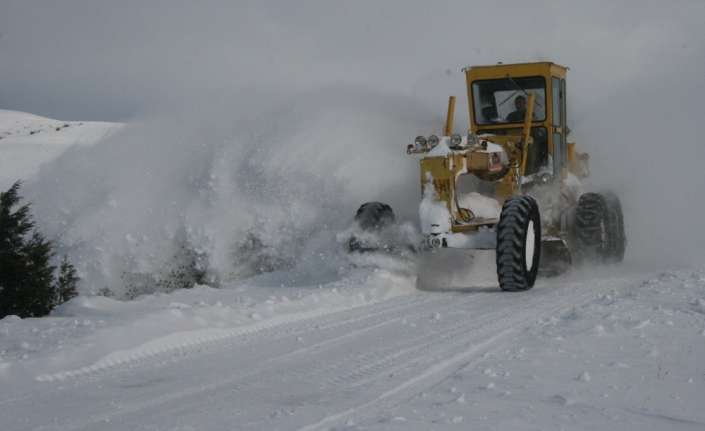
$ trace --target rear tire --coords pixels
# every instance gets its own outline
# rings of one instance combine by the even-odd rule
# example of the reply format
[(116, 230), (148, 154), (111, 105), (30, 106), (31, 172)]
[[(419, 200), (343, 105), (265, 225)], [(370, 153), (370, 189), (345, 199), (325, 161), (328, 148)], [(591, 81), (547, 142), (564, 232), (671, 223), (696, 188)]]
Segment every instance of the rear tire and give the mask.
[[(395, 216), (391, 206), (380, 202), (368, 202), (361, 205), (357, 211), (354, 220), (363, 231), (374, 232), (380, 231), (395, 222)], [(359, 239), (354, 236), (348, 240), (348, 250), (352, 252), (356, 251), (360, 252), (373, 251), (377, 248), (371, 248), (362, 243)]]
[(354, 219), (363, 230), (379, 230), (395, 222), (395, 216), (391, 207), (385, 203), (379, 202), (368, 202), (361, 205), (357, 211)]
[(626, 239), (624, 229), (623, 215), (620, 201), (613, 193), (609, 192), (604, 194), (594, 193), (585, 193), (580, 197), (576, 211), (575, 224), (575, 234), (578, 256), (582, 262), (617, 263), (623, 261), (626, 245)]
[(538, 272), (541, 250), (541, 225), (538, 204), (531, 196), (521, 196), (508, 199), (503, 206), (497, 228), (497, 239), (496, 260), (498, 280), (501, 289), (505, 291), (523, 291), (533, 288)]
[(608, 237), (610, 241), (608, 248), (609, 252), (605, 258), (605, 263), (619, 263), (623, 261), (626, 248), (626, 239), (623, 214), (621, 203), (618, 197), (613, 192), (608, 192), (604, 194), (607, 205), (609, 217), (609, 223), (611, 235)]

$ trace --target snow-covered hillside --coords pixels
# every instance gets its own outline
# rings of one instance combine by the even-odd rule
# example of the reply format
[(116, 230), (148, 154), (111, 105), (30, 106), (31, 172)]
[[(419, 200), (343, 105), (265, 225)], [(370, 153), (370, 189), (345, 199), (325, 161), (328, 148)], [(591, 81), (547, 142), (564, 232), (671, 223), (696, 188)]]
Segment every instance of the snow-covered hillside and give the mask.
[(59, 121), (22, 112), (0, 109), (0, 189), (4, 190), (17, 180), (27, 180), (38, 171), (42, 163), (53, 159), (72, 145), (88, 145), (96, 142), (119, 129), (120, 124), (99, 122)]

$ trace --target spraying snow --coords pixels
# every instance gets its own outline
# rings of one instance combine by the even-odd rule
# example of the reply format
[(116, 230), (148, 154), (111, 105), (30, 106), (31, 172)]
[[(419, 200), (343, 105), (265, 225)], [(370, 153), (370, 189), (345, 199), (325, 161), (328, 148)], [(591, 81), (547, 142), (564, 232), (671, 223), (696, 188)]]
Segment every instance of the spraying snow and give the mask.
[(337, 87), (301, 95), (265, 110), (255, 121), (242, 121), (227, 108), (180, 124), (161, 118), (133, 125), (91, 147), (73, 147), (45, 167), (27, 189), (27, 198), (35, 203), (34, 210), (47, 234), (61, 243), (78, 264), (86, 289), (93, 291), (108, 288), (119, 296), (140, 294), (170, 283), (167, 279), (173, 274), (192, 279), (181, 272), (191, 268), (199, 273), (198, 282), (216, 284), (266, 271), (296, 267), (299, 273), (335, 271), (339, 267), (335, 234), (349, 225), (358, 204), (373, 199), (389, 201), (402, 216), (413, 214), (417, 192), (414, 161), (404, 157), (405, 139), (410, 142), (419, 131), (433, 129), (434, 116), (404, 98), (378, 94), (356, 87)]
[(419, 206), (419, 216), (421, 227), (421, 233), (428, 234), (449, 231), (451, 226), (451, 215), (445, 204), (439, 200), (435, 189), (432, 184), (433, 179), (429, 176), (427, 183), (424, 187), (424, 191), (423, 198)]

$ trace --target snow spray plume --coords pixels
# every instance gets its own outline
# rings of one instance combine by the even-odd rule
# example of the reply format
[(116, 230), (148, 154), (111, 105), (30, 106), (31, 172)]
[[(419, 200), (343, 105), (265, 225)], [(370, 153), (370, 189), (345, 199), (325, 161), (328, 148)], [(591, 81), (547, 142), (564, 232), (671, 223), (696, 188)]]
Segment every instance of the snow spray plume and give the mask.
[(679, 58), (678, 81), (674, 81), (674, 68), (672, 64), (657, 63), (635, 75), (625, 84), (573, 118), (574, 127), (579, 131), (578, 140), (591, 154), (592, 177), (591, 184), (597, 190), (613, 189), (623, 200), (628, 241), (627, 260), (647, 264), (683, 264), (702, 263), (702, 252), (705, 248), (705, 231), (701, 227), (705, 206), (705, 174), (701, 166), (705, 160), (705, 146), (700, 132), (705, 98), (705, 82), (698, 77), (702, 74), (703, 58)]
[[(259, 272), (292, 267), (305, 258), (319, 256), (317, 265), (324, 265), (325, 256), (337, 253), (335, 233), (349, 224), (357, 206), (363, 201), (378, 199), (390, 202), (403, 214), (414, 214), (417, 196), (416, 163), (404, 154), (405, 144), (412, 141), (416, 133), (433, 128), (439, 121), (433, 114), (418, 108), (407, 98), (381, 95), (358, 87), (335, 86), (290, 99), (260, 111), (259, 119), (238, 120), (238, 111), (248, 107), (239, 100), (232, 105), (157, 116), (131, 126), (92, 147), (75, 147), (44, 167), (30, 188), (35, 208), (44, 228), (61, 243), (78, 263), (87, 291), (108, 288), (121, 297), (197, 282), (208, 283), (224, 282)], [(178, 281), (169, 280), (176, 273)]]

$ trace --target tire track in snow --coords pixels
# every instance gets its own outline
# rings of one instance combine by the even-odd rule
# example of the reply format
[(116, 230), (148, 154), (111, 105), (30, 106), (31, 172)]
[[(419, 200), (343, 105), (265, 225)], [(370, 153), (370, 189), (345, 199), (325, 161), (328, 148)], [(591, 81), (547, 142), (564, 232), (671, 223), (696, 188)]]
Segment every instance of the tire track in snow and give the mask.
[[(146, 355), (115, 366), (88, 372), (85, 366), (83, 372), (70, 375), (65, 378), (73, 381), (73, 386), (94, 385), (97, 378), (107, 378), (117, 372), (125, 372), (134, 373), (140, 367), (167, 366), (179, 362), (197, 358), (205, 358), (209, 355), (216, 355), (224, 350), (259, 341), (261, 337), (268, 338), (271, 343), (302, 335), (327, 331), (343, 326), (359, 323), (388, 316), (392, 313), (402, 316), (410, 308), (432, 305), (444, 301), (444, 297), (424, 295), (412, 290), (410, 295), (401, 295), (386, 298), (377, 302), (370, 302), (359, 307), (350, 308), (342, 312), (331, 310), (323, 316), (323, 319), (315, 318), (304, 319), (292, 325), (280, 324), (265, 328), (260, 332), (248, 332), (239, 337), (232, 337), (226, 340), (215, 340), (209, 343), (195, 344), (190, 347), (176, 348), (152, 355)], [(31, 398), (31, 393), (27, 395), (1, 400), (0, 405), (5, 408)], [(45, 395), (57, 394), (62, 388), (50, 387), (42, 390)], [(308, 346), (312, 349), (319, 348), (319, 344)], [(371, 309), (366, 313), (360, 313), (361, 309)], [(172, 354), (165, 358), (159, 358), (167, 354)], [(51, 382), (47, 378), (41, 382)]]
[[(367, 314), (359, 315), (354, 314), (346, 319), (321, 324), (318, 319), (339, 315), (363, 307), (372, 307), (378, 304), (384, 304), (390, 299), (398, 298), (398, 296), (375, 302), (360, 304), (353, 306), (344, 306), (318, 309), (306, 312), (287, 314), (251, 324), (230, 328), (214, 328), (199, 330), (177, 332), (142, 344), (134, 348), (114, 352), (90, 365), (71, 370), (38, 375), (35, 380), (42, 382), (62, 381), (68, 379), (94, 375), (114, 368), (123, 367), (155, 358), (161, 355), (172, 353), (185, 354), (203, 350), (213, 344), (217, 349), (230, 346), (235, 343), (234, 339), (254, 340), (265, 332), (271, 332), (271, 337), (288, 337), (304, 334), (314, 330), (328, 330), (354, 322), (361, 321), (401, 309), (415, 306), (420, 303), (441, 301), (441, 298), (426, 298), (415, 293), (410, 295), (410, 302), (400, 304), (392, 303), (388, 306)], [(305, 321), (313, 322), (300, 328), (292, 324)]]
[[(91, 416), (88, 420), (62, 426), (61, 430), (76, 430), (90, 428), (96, 425), (111, 422), (117, 417), (130, 415), (191, 397), (203, 398), (206, 393), (237, 384), (237, 389), (241, 391), (247, 389), (250, 385), (244, 380), (251, 379), (258, 381), (257, 377), (263, 375), (272, 375), (277, 366), (286, 366), (293, 357), (305, 355), (313, 351), (318, 352), (327, 347), (334, 345), (397, 322), (409, 316), (407, 311), (412, 308), (420, 308), (424, 311), (417, 311), (417, 315), (428, 314), (425, 307), (428, 303), (447, 302), (446, 294), (433, 297), (429, 297), (400, 306), (389, 307), (395, 312), (389, 317), (390, 309), (364, 315), (370, 317), (387, 316), (387, 318), (355, 330), (347, 332), (341, 335), (330, 337), (312, 345), (307, 345), (281, 355), (264, 360), (258, 368), (247, 372), (237, 373), (214, 383), (202, 385), (177, 392), (173, 392), (150, 400), (137, 402), (131, 405), (124, 405), (117, 411)], [(357, 317), (351, 317), (348, 322), (357, 322), (363, 320), (370, 320)], [(420, 298), (427, 295), (419, 294)]]
[[(406, 319), (427, 319), (434, 309), (421, 302), (401, 309), (381, 322), (374, 322), (370, 325), (323, 341), (266, 361), (258, 368), (246, 373), (240, 373), (212, 384), (204, 385), (129, 406), (122, 406), (120, 411), (98, 416), (86, 423), (66, 429), (84, 429), (107, 420), (113, 422), (119, 417), (131, 418), (138, 412), (149, 410), (158, 410), (160, 415), (175, 416), (182, 412), (184, 404), (189, 409), (200, 410), (191, 403), (185, 402), (186, 399), (196, 399), (197, 404), (203, 404), (205, 408), (218, 400), (223, 390), (227, 388), (228, 393), (249, 393), (266, 385), (267, 380), (278, 379), (284, 369), (288, 380), (322, 381), (321, 389), (341, 386), (332, 379), (321, 379), (320, 375), (326, 376), (341, 369), (356, 371), (363, 364), (368, 364), (367, 353), (343, 358), (328, 366), (322, 368), (316, 358), (326, 356), (326, 350), (341, 344), (345, 341), (363, 336)], [(448, 327), (441, 327), (427, 334), (390, 344), (381, 351), (371, 352), (381, 365), (368, 380), (381, 380), (374, 377), (387, 374), (392, 369), (413, 368), (413, 364), (419, 362), (432, 362), (452, 351), (457, 349), (458, 335), (466, 334), (461, 345), (471, 344), (488, 345), (495, 341), (496, 332), (503, 328), (502, 337), (514, 331), (518, 321), (542, 317), (535, 306), (560, 289), (550, 288), (521, 306), (522, 312), (517, 319), (517, 308), (507, 304), (499, 311), (493, 311), (459, 321)], [(465, 294), (451, 293), (433, 295), (445, 313), (449, 307), (459, 314), (471, 303), (478, 299), (478, 294), (469, 295), (462, 301), (457, 300)], [(560, 302), (558, 308), (563, 308), (581, 298), (566, 294), (568, 300)], [(406, 359), (399, 361), (398, 349), (405, 349)], [(295, 357), (304, 358), (303, 365), (293, 362)], [(586, 298), (595, 295), (594, 291), (588, 291), (582, 295)], [(427, 352), (418, 356), (412, 353)], [(525, 293), (524, 298), (535, 293)], [(490, 295), (502, 295), (498, 291)], [(382, 399), (386, 399), (392, 395), (387, 394)], [(555, 308), (555, 302), (548, 303)]]
[[(312, 431), (326, 429), (351, 417), (366, 416), (394, 407), (416, 394), (422, 389), (446, 378), (458, 369), (474, 363), (487, 353), (504, 348), (504, 344), (497, 344), (524, 329), (531, 322), (566, 309), (584, 304), (596, 296), (600, 288), (575, 295), (570, 295), (558, 302), (551, 302), (547, 305), (542, 305), (540, 301), (546, 298), (532, 298), (528, 303), (523, 305), (520, 311), (514, 310), (484, 323), (475, 331), (470, 331), (471, 335), (463, 337), (461, 342), (457, 337), (459, 328), (441, 338), (453, 340), (450, 347), (445, 349), (437, 349), (437, 345), (442, 347), (444, 342), (434, 342), (416, 348), (412, 347), (396, 356), (427, 350), (432, 353), (401, 361), (396, 357), (386, 358), (386, 362), (398, 364), (391, 368), (384, 368), (384, 374), (407, 368), (414, 362), (422, 363), (415, 367), (426, 366), (425, 370), (419, 374), (410, 370), (411, 376), (392, 388), (357, 405), (326, 416), (316, 422), (299, 428), (299, 431)], [(367, 380), (375, 380), (374, 375)], [(461, 349), (452, 347), (462, 345)], [(465, 325), (456, 325), (460, 328)]]
[[(473, 316), (471, 320), (462, 320), (448, 327), (441, 327), (430, 333), (388, 344), (384, 349), (345, 357), (324, 367), (315, 359), (326, 356), (323, 348), (337, 346), (342, 339), (327, 340), (292, 353), (310, 356), (311, 351), (316, 354), (301, 364), (292, 363), (290, 354), (278, 358), (287, 361), (282, 364), (285, 368), (277, 368), (277, 364), (226, 380), (213, 385), (204, 386), (149, 404), (150, 408), (160, 404), (160, 414), (164, 415), (164, 405), (198, 395), (198, 400), (205, 408), (218, 400), (220, 390), (227, 387), (230, 393), (249, 393), (266, 385), (267, 379), (277, 379), (279, 375), (286, 374), (288, 380), (324, 382), (317, 387), (323, 391), (344, 385), (351, 386), (350, 382), (366, 377), (368, 381), (374, 381), (390, 372), (412, 367), (414, 363), (445, 362), (449, 353), (457, 349), (458, 336), (465, 334), (461, 340), (470, 340), (460, 344), (485, 344), (483, 340), (489, 337), (494, 341), (495, 331), (508, 331), (507, 326), (514, 332), (513, 326), (519, 321), (516, 316), (517, 311), (525, 310), (519, 317), (524, 320), (538, 319), (543, 316), (534, 306), (559, 289), (553, 288), (525, 304), (519, 309), (506, 304), (501, 310)], [(403, 320), (428, 318), (434, 309), (418, 304), (413, 312), (398, 316), (393, 316), (379, 324), (350, 333), (343, 338), (356, 338)], [(478, 299), (478, 294), (470, 295), (461, 301), (457, 300), (465, 294), (451, 293), (442, 293), (435, 296), (441, 299), (440, 304), (448, 315), (461, 314), (466, 306)], [(320, 379), (321, 375), (335, 375), (340, 369), (349, 371), (350, 377), (341, 379), (336, 378)], [(575, 304), (576, 296), (568, 295), (568, 301), (559, 303), (558, 309), (565, 308), (566, 304)], [(178, 415), (182, 409), (180, 405), (171, 410), (167, 410), (168, 414)], [(144, 409), (144, 405), (127, 411), (131, 414)], [(361, 368), (373, 368), (374, 372), (359, 372)], [(583, 295), (587, 298), (596, 293), (589, 291)], [(369, 367), (369, 360), (377, 361), (373, 366)], [(449, 307), (456, 308), (452, 313), (447, 313)], [(502, 295), (498, 291), (489, 293), (493, 295)], [(362, 385), (366, 381), (360, 381), (356, 386)], [(104, 418), (91, 422), (96, 424)], [(324, 364), (329, 360), (323, 359)]]
[[(220, 368), (229, 374), (203, 374), (205, 384), (183, 385), (183, 381), (168, 383), (157, 394), (137, 392), (122, 400), (118, 408), (93, 403), (100, 411), (83, 418), (67, 417), (56, 422), (63, 429), (93, 429), (98, 426), (114, 429), (126, 429), (142, 420), (168, 420), (172, 418), (199, 416), (212, 410), (215, 406), (238, 405), (236, 423), (263, 430), (261, 421), (269, 414), (261, 415), (262, 405), (252, 404), (251, 395), (260, 394), (265, 388), (277, 388), (276, 399), (296, 395), (297, 381), (315, 382), (316, 393), (339, 398), (341, 391), (348, 391), (341, 402), (330, 401), (340, 412), (329, 414), (310, 399), (294, 413), (298, 416), (282, 416), (287, 428), (319, 429), (351, 416), (363, 416), (399, 403), (429, 383), (437, 382), (459, 367), (476, 360), (498, 343), (549, 313), (580, 305), (608, 288), (614, 288), (621, 280), (607, 279), (596, 284), (573, 283), (563, 286), (553, 283), (523, 294), (505, 294), (494, 292), (466, 294), (450, 293), (420, 293), (411, 297), (404, 296), (326, 316), (326, 324), (316, 317), (294, 323), (284, 331), (309, 331), (313, 334), (316, 328), (330, 327), (329, 333), (316, 335), (319, 341), (255, 362), (253, 367)], [(406, 325), (401, 334), (395, 325), (416, 319), (428, 320), (435, 311), (443, 312), (443, 318), (424, 327), (427, 332), (418, 335)], [(212, 360), (223, 360), (227, 354), (231, 363), (238, 360), (238, 353), (217, 349)], [(315, 424), (305, 425), (314, 417), (324, 414)], [(241, 346), (242, 337), (231, 340), (235, 346)], [(282, 334), (276, 330), (270, 333), (260, 332), (261, 336)], [(281, 386), (281, 376), (286, 376), (288, 384)], [(203, 360), (203, 355), (193, 355), (192, 360)], [(360, 352), (355, 346), (369, 347)], [(272, 339), (261, 339), (262, 346)]]

